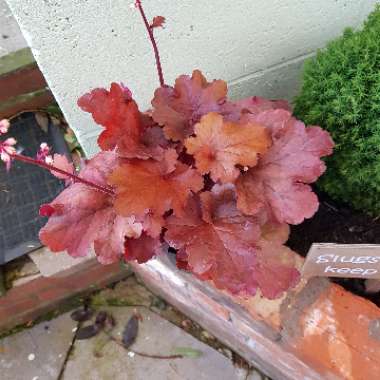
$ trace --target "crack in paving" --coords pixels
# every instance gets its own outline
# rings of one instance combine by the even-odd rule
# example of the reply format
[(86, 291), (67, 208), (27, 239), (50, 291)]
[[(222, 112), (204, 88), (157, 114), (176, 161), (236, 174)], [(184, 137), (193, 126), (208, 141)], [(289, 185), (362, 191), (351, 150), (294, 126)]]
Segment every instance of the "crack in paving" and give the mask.
[(66, 366), (67, 363), (74, 349), (75, 341), (76, 343), (77, 332), (80, 326), (80, 322), (76, 325), (76, 329), (70, 344), (67, 351), (66, 350), (66, 355), (59, 373), (57, 379), (58, 380), (62, 380)]

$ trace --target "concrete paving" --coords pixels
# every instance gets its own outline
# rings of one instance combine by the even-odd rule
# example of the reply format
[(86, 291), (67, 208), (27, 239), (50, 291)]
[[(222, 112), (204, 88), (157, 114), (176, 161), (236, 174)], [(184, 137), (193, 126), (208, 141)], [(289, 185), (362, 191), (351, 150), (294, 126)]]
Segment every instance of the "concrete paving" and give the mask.
[[(136, 309), (141, 315), (143, 320), (139, 325), (139, 331), (137, 339), (131, 349), (140, 352), (158, 355), (171, 355), (177, 348), (184, 347), (199, 351), (200, 356), (195, 358), (171, 359), (152, 359), (139, 356), (112, 342), (107, 343), (99, 353), (99, 349), (108, 338), (103, 335), (84, 341), (76, 341), (73, 354), (67, 362), (64, 373), (63, 380), (80, 380), (84, 379), (99, 380), (123, 380), (127, 379), (140, 380), (218, 380), (222, 379), (243, 380), (248, 376), (246, 370), (234, 367), (230, 360), (212, 348), (196, 339), (171, 323), (145, 308), (140, 307)], [(114, 331), (114, 335), (119, 338), (126, 323), (136, 308), (130, 307), (109, 307), (105, 309), (112, 314), (118, 323)]]
[(68, 351), (71, 345), (77, 323), (71, 320), (69, 312), (60, 316), (50, 321), (43, 322), (35, 326), (0, 340), (0, 376), (1, 380), (56, 380), (63, 366)]
[[(136, 280), (133, 275), (116, 285), (92, 296), (91, 302), (96, 311), (105, 310), (115, 318), (116, 324), (111, 334), (119, 340), (128, 320), (136, 312), (143, 318), (139, 323), (138, 335), (136, 341), (128, 350), (111, 341), (104, 332), (92, 338), (85, 340), (75, 340), (78, 323), (71, 320), (70, 312), (0, 340), (0, 380), (7, 380), (223, 380), (261, 380), (265, 378), (257, 371), (248, 369), (248, 365), (234, 366), (232, 352), (199, 326), (155, 296)], [(200, 356), (177, 359), (156, 359), (139, 356), (134, 351), (152, 355), (171, 355), (180, 348), (197, 352)], [(93, 320), (83, 324), (92, 324)]]

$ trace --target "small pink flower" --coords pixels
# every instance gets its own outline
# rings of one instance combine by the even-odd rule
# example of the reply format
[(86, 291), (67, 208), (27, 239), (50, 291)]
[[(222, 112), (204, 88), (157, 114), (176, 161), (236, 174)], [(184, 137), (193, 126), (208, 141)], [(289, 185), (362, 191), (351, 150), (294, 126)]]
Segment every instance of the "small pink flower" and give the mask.
[(42, 161), (48, 163), (48, 164), (52, 164), (53, 163), (53, 159), (51, 155), (49, 155), (51, 148), (46, 144), (48, 143), (41, 143), (40, 146), (39, 150), (38, 150), (36, 158), (38, 161)]
[(3, 134), (7, 133), (10, 126), (10, 124), (8, 120), (6, 119), (2, 119), (4, 120), (0, 120), (0, 135)]
[(11, 163), (12, 155), (16, 153), (16, 150), (14, 146), (18, 142), (13, 138), (8, 138), (4, 141), (0, 141), (0, 159), (4, 162), (6, 166), (6, 170), (9, 171)]

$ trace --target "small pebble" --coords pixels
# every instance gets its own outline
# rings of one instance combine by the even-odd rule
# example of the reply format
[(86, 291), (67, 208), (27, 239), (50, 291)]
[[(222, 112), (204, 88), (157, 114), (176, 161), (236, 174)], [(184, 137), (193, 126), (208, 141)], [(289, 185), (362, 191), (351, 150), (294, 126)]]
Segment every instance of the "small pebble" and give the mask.
[(76, 332), (78, 328), (76, 327), (72, 329), (72, 332)]
[(39, 380), (39, 378), (40, 377), (36, 376), (35, 377), (34, 376), (32, 380)]
[(135, 355), (135, 353), (133, 352), (128, 352), (128, 356), (131, 358), (133, 358)]
[(28, 355), (28, 359), (29, 361), (33, 361), (35, 358), (35, 354), (32, 353)]

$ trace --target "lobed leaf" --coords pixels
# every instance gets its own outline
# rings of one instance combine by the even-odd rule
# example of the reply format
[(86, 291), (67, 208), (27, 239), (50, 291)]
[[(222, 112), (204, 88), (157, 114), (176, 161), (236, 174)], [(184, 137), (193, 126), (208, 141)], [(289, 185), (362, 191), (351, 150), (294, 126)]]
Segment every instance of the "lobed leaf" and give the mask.
[(187, 261), (187, 268), (200, 278), (212, 280), (216, 286), (234, 293), (245, 295), (254, 295), (259, 288), (266, 297), (275, 298), (297, 281), (298, 273), (294, 266), (290, 251), (277, 240), (272, 243), (268, 242), (260, 236), (260, 225), (263, 221), (256, 218), (244, 215), (237, 209), (235, 193), (233, 187), (225, 185), (221, 186), (216, 185), (211, 192), (201, 193), (201, 204), (194, 198), (190, 199), (185, 211), (185, 217), (181, 218), (174, 216), (169, 217), (165, 237), (166, 242), (181, 252), (181, 263)]
[[(121, 84), (112, 83), (109, 91), (103, 88), (98, 88), (82, 96), (78, 101), (78, 105), (85, 111), (91, 113), (96, 123), (101, 125), (106, 129), (100, 135), (98, 139), (98, 144), (102, 150), (112, 150), (116, 147), (120, 156), (130, 158), (138, 158), (142, 159), (155, 158), (160, 159), (164, 148), (160, 144), (167, 145), (167, 143), (163, 136), (158, 138), (159, 129), (154, 127), (155, 122), (147, 115), (140, 112), (136, 103), (132, 98), (131, 91)], [(152, 142), (152, 134), (156, 136), (156, 142)]]
[(227, 92), (227, 83), (221, 80), (215, 80), (209, 83), (199, 70), (195, 70), (191, 76), (183, 75), (177, 78), (174, 87), (161, 87), (156, 90), (152, 101), (153, 109), (152, 117), (157, 123), (163, 127), (166, 138), (176, 141), (182, 141), (193, 134), (195, 124), (200, 121), (201, 117), (210, 112), (217, 112), (224, 115), (228, 115), (233, 112), (239, 113), (232, 104), (226, 100)]
[[(54, 252), (66, 250), (73, 257), (86, 256), (93, 243), (99, 261), (104, 264), (112, 263), (124, 255), (124, 236), (136, 238), (142, 234), (142, 225), (132, 217), (124, 217), (117, 215), (113, 207), (112, 200), (109, 195), (93, 189), (81, 183), (74, 183), (67, 188), (43, 210), (47, 210), (50, 217), (47, 223), (40, 231), (40, 240)], [(117, 163), (117, 158), (114, 152), (101, 152), (93, 158), (83, 170), (80, 175), (87, 180), (91, 180), (100, 185), (106, 185), (106, 178), (108, 174)]]
[(109, 178), (109, 183), (115, 187), (116, 191), (115, 207), (116, 211), (122, 215), (135, 215), (140, 218), (145, 218), (146, 215), (153, 215), (156, 222), (169, 210), (173, 209), (175, 214), (180, 215), (189, 195), (193, 192), (199, 191), (203, 186), (203, 181), (202, 176), (190, 167), (177, 161), (176, 156), (168, 152), (163, 162), (159, 162), (151, 160), (143, 161), (136, 160), (118, 166), (112, 173)]
[(238, 206), (245, 214), (254, 215), (260, 212), (265, 212), (268, 218), (279, 223), (299, 224), (306, 218), (310, 218), (318, 209), (318, 199), (308, 184), (314, 182), (325, 171), (325, 163), (319, 158), (332, 153), (333, 143), (328, 133), (317, 127), (310, 127), (306, 128), (304, 124), (291, 116), (290, 112), (283, 110), (265, 111), (254, 118), (270, 129), (272, 134), (273, 145), (261, 159), (259, 165), (243, 174), (237, 181)]
[(211, 178), (216, 182), (219, 180), (223, 183), (234, 182), (241, 172), (236, 167), (236, 165), (251, 167), (256, 165), (258, 161), (258, 155), (266, 152), (271, 144), (271, 140), (268, 131), (262, 126), (256, 123), (248, 122), (244, 124), (240, 124), (231, 122), (224, 122), (223, 117), (215, 113), (209, 113), (201, 119), (200, 123), (196, 124), (194, 129), (195, 137), (191, 137), (185, 140), (185, 146), (188, 153), (194, 155), (197, 168), (201, 174), (205, 174), (210, 173)]

